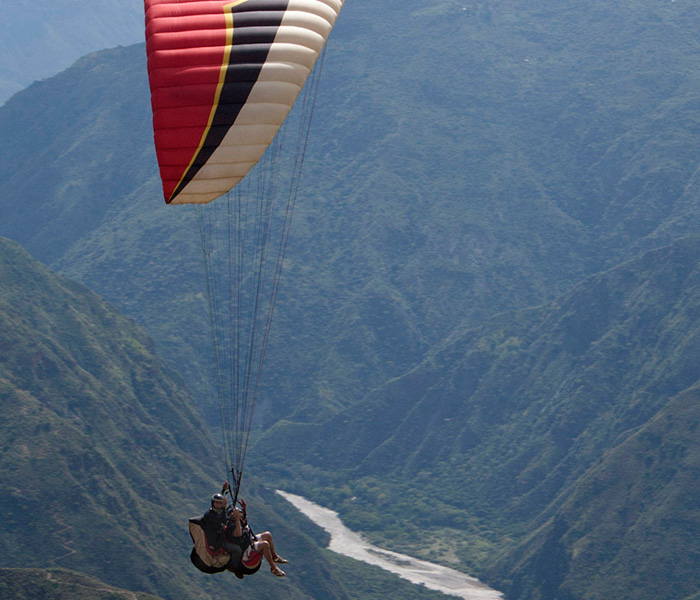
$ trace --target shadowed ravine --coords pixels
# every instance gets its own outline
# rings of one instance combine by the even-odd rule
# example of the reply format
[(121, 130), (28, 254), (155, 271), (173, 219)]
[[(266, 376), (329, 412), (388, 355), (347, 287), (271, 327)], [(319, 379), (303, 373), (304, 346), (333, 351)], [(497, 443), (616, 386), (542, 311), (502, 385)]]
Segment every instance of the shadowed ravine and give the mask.
[(503, 598), (501, 593), (488, 587), (477, 579), (450, 568), (416, 559), (409, 556), (378, 548), (368, 543), (358, 534), (353, 532), (343, 525), (336, 512), (313, 503), (300, 496), (277, 490), (280, 495), (311, 520), (330, 534), (331, 538), (328, 548), (332, 551), (345, 556), (374, 565), (391, 572), (418, 585), (466, 600), (494, 600)]

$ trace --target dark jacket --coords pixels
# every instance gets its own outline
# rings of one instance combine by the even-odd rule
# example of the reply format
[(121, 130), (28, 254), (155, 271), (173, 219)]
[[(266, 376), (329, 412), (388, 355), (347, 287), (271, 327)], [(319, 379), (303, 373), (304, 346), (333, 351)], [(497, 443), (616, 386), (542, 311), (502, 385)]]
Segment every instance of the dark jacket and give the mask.
[(200, 525), (204, 532), (211, 551), (216, 552), (222, 548), (224, 539), (224, 531), (227, 521), (226, 510), (217, 510), (212, 507), (204, 514), (200, 521)]

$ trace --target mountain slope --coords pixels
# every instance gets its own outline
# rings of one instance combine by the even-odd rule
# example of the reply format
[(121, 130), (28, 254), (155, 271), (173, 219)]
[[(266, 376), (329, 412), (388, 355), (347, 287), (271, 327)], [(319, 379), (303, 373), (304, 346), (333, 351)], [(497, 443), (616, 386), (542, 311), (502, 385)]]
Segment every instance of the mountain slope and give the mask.
[(699, 391), (696, 385), (669, 400), (661, 411), (611, 451), (581, 479), (555, 516), (536, 532), (522, 547), (511, 596), (516, 599), (529, 597), (541, 591), (543, 598), (567, 597), (603, 600), (611, 596), (637, 598), (690, 598), (700, 585), (697, 576), (700, 555), (697, 542), (700, 525), (697, 515), (700, 495)]
[[(668, 260), (689, 297), (677, 299), (678, 324), (670, 317), (677, 281), (664, 279), (663, 269), (610, 271), (568, 295), (560, 313), (554, 306), (497, 317), (503, 311), (550, 302), (582, 279), (698, 230), (698, 7), (684, 3), (535, 2), (516, 0), (470, 3), (443, 0), (435, 2), (348, 3), (331, 40), (304, 181), (308, 187), (295, 219), (260, 408), (266, 422), (280, 425), (250, 456), (261, 465), (291, 454), (298, 467), (289, 479), (313, 481), (338, 505), (353, 496), (381, 506), (370, 518), (348, 503), (345, 514), (367, 529), (384, 527), (400, 540), (415, 502), (455, 536), (464, 530), (470, 543), (458, 555), (484, 572), (500, 557), (490, 577), (513, 581), (513, 590), (566, 590), (573, 523), (549, 520), (593, 472), (597, 459), (629, 438), (629, 428), (645, 427), (669, 400), (694, 386), (694, 339), (684, 337), (682, 323), (694, 328), (692, 278), (681, 273), (682, 255)], [(191, 329), (180, 256), (193, 246), (190, 232), (160, 202), (150, 135), (143, 51), (136, 46), (88, 57), (60, 76), (24, 91), (0, 110), (0, 232), (21, 240), (34, 254), (93, 287), (148, 328), (164, 356), (193, 382), (197, 382), (191, 345), (182, 341), (182, 331)], [(554, 579), (525, 567), (562, 555), (562, 568)], [(333, 468), (349, 470), (341, 486)], [(436, 499), (415, 499), (426, 488)], [(388, 480), (401, 496), (385, 494)], [(594, 593), (577, 581), (575, 593)], [(324, 426), (337, 442), (318, 433)], [(282, 482), (288, 474), (270, 469)]]
[[(566, 2), (559, 11), (521, 0), (470, 5), (444, 0), (427, 5), (419, 2), (345, 7), (331, 38), (284, 276), (259, 412), (271, 421), (300, 407), (312, 419), (320, 406), (330, 413), (362, 397), (375, 386), (412, 368), (461, 321), (473, 326), (499, 312), (549, 301), (585, 276), (697, 229), (697, 105), (700, 95), (697, 9), (682, 3), (658, 4), (648, 0), (630, 5)], [(181, 331), (191, 329), (181, 265), (183, 253), (191, 271), (197, 261), (192, 222), (161, 205), (152, 146), (143, 48), (133, 47), (89, 57), (56, 78), (31, 87), (0, 110), (0, 135), (3, 141), (0, 182), (4, 220), (0, 232), (21, 241), (34, 255), (89, 285), (150, 329), (162, 354), (183, 373), (194, 390), (198, 375), (191, 343), (182, 343)]]
[[(189, 563), (190, 542), (186, 520), (207, 510), (209, 496), (219, 487), (224, 467), (193, 402), (183, 389), (179, 379), (153, 352), (153, 343), (139, 327), (85, 287), (57, 275), (30, 257), (17, 243), (0, 238), (0, 494), (2, 567), (62, 567), (86, 573), (111, 585), (185, 600), (221, 594), (234, 583), (228, 574), (215, 577), (202, 574)], [(269, 528), (297, 566), (283, 582), (262, 573), (242, 583), (249, 594), (276, 598), (348, 598), (341, 579), (337, 578), (315, 542), (288, 516), (284, 520), (259, 497), (265, 493), (249, 478), (244, 489), (251, 506), (251, 520), (255, 529)]]
[(153, 353), (152, 343), (139, 328), (81, 285), (59, 277), (29, 257), (16, 243), (0, 240), (0, 409), (2, 413), (3, 447), (0, 468), (3, 474), (0, 495), (4, 518), (0, 540), (4, 566), (61, 566), (92, 573), (105, 581), (146, 591), (187, 588), (187, 578), (163, 550), (170, 547), (183, 556), (188, 542), (173, 525), (195, 510), (192, 500), (213, 484), (208, 465), (216, 464), (206, 430), (179, 382)]
[(120, 0), (116, 1), (94, 0), (88, 3), (77, 2), (73, 0), (58, 0), (51, 2), (44, 0), (16, 0), (3, 6), (2, 19), (0, 23), (0, 105), (13, 94), (33, 81), (52, 76), (68, 67), (71, 63), (87, 53), (120, 45), (132, 44), (143, 39), (143, 6), (140, 0)]
[(40, 598), (47, 600), (114, 600), (119, 597), (128, 600), (158, 600), (155, 596), (138, 592), (134, 593), (108, 586), (99, 581), (74, 572), (56, 569), (43, 570), (39, 569), (0, 569), (0, 600), (33, 600)]
[[(501, 315), (483, 328), (458, 333), (412, 372), (388, 384), (318, 428), (302, 423), (279, 423), (265, 440), (275, 448), (291, 448), (296, 463), (315, 466), (317, 494), (330, 497), (356, 527), (389, 531), (405, 543), (421, 535), (412, 524), (395, 529), (396, 521), (417, 505), (431, 527), (463, 540), (461, 555), (513, 598), (580, 599), (627, 598), (636, 600), (685, 597), (700, 585), (698, 555), (700, 443), (697, 436), (700, 412), (696, 389), (700, 381), (700, 238), (692, 237), (655, 251), (586, 280), (548, 306)], [(314, 479), (314, 469), (293, 464), (269, 470), (271, 478), (295, 478), (295, 470), (303, 470), (306, 490)]]

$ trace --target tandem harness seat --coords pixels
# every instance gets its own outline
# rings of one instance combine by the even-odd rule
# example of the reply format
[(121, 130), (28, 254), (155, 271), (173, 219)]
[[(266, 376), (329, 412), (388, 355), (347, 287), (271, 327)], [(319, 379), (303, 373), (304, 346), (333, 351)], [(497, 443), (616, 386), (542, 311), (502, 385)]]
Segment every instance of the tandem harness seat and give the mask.
[(207, 574), (216, 574), (228, 570), (239, 575), (252, 575), (260, 569), (263, 557), (261, 553), (252, 549), (246, 552), (242, 549), (237, 553), (228, 553), (223, 548), (215, 549), (209, 545), (204, 531), (201, 525), (202, 517), (189, 518), (189, 528), (193, 543), (193, 547), (190, 557), (192, 564), (201, 571)]

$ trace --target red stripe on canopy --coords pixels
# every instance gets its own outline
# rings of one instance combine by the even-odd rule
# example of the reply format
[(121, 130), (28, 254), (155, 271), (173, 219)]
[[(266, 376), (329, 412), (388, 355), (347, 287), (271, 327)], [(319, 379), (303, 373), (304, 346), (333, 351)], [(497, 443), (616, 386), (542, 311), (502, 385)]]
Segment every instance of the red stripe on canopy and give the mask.
[(231, 0), (145, 0), (146, 18), (146, 40), (149, 79), (152, 93), (151, 101), (154, 115), (162, 111), (171, 116), (167, 125), (168, 129), (178, 128), (177, 140), (170, 134), (160, 135), (159, 128), (165, 125), (154, 119), (154, 135), (161, 172), (164, 197), (168, 200), (196, 154), (207, 127), (213, 109), (227, 43), (225, 5), (231, 4)]

